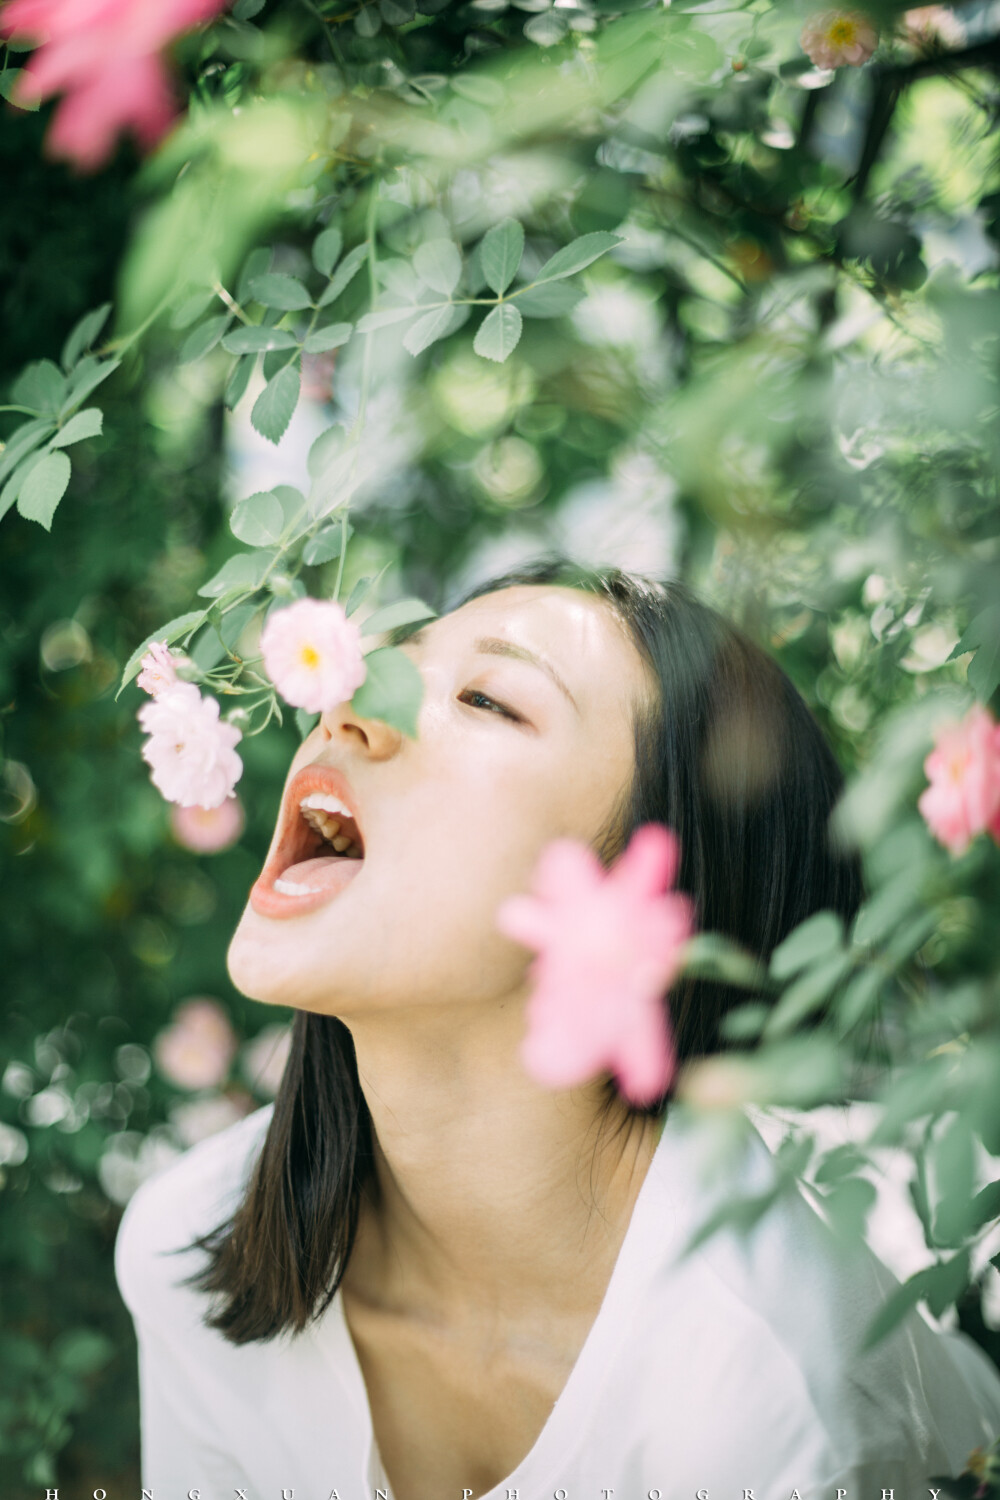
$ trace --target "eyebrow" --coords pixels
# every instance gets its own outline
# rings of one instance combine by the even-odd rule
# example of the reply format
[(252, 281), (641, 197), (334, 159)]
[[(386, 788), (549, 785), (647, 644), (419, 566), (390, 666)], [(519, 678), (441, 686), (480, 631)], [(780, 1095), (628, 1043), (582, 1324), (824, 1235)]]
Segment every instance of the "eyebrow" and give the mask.
[[(580, 710), (576, 700), (563, 679), (551, 662), (528, 648), (498, 637), (482, 637), (475, 640), (474, 649), (481, 654), (495, 655), (525, 662), (543, 671), (571, 704), (579, 715)], [(404, 644), (424, 644), (428, 628), (424, 626), (408, 635)]]

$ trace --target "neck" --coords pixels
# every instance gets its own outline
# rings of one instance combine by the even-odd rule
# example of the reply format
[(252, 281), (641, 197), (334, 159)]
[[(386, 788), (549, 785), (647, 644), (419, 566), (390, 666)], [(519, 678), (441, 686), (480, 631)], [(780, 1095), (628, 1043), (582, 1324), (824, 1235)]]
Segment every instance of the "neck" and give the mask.
[(454, 1320), (475, 1309), (516, 1307), (528, 1316), (533, 1308), (560, 1309), (570, 1318), (602, 1296), (659, 1138), (661, 1120), (627, 1115), (622, 1105), (606, 1118), (600, 1083), (552, 1093), (531, 1081), (517, 1055), (524, 1028), (524, 999), (519, 996), (477, 1015), (478, 1008), (451, 1005), (345, 1019), (353, 1036), (361, 1086), (371, 1115), (375, 1140), (376, 1189), (363, 1205), (357, 1238), (343, 1284), (349, 1296), (393, 1312)]

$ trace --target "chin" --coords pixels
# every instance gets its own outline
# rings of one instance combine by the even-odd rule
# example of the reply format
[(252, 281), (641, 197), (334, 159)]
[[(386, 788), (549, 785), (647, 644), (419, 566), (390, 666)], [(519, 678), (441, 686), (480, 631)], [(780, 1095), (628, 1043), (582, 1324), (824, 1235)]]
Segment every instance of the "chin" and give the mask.
[(275, 941), (273, 932), (248, 906), (230, 942), (227, 957), (227, 969), (233, 984), (247, 998), (263, 1003), (287, 1006), (301, 1005), (301, 975), (296, 973), (295, 966), (282, 952), (283, 944)]

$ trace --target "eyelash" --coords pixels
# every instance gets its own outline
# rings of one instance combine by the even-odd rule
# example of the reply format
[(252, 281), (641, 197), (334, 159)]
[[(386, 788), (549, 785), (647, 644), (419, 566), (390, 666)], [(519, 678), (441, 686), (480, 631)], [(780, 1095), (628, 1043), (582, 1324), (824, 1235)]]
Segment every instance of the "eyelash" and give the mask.
[(467, 689), (460, 696), (460, 702), (469, 697), (478, 698), (491, 705), (493, 709), (499, 710), (501, 715), (516, 723), (522, 722), (520, 717), (504, 705), (477, 690)]

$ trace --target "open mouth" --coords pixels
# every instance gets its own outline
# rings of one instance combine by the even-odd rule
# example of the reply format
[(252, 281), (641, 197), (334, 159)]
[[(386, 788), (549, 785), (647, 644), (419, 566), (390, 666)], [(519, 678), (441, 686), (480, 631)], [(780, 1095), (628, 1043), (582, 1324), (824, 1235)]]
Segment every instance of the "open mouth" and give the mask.
[(278, 917), (302, 914), (326, 903), (353, 881), (364, 863), (364, 845), (352, 794), (343, 776), (332, 768), (314, 765), (303, 768), (289, 784), (282, 812), (281, 830), (277, 846), (250, 892), (251, 906), (262, 915)]

